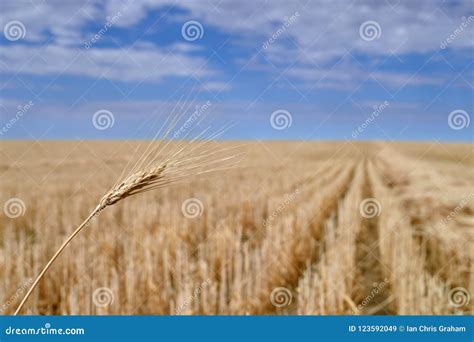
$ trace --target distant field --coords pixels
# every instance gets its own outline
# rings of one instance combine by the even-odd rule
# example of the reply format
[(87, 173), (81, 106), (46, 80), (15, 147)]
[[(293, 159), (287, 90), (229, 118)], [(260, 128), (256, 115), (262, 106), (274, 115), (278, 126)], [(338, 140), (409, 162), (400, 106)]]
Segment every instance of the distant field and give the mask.
[[(246, 154), (237, 167), (186, 183), (138, 195), (105, 210), (74, 241), (48, 272), (25, 306), (24, 314), (240, 314), (294, 314), (303, 315), (340, 314), (473, 314), (474, 288), (474, 152), (472, 144), (354, 142), (247, 142), (244, 147)], [(116, 182), (140, 142), (62, 142), (4, 141), (0, 145), (1, 202), (3, 209), (0, 219), (0, 314), (11, 314), (34, 277), (64, 240), (96, 205), (98, 199)]]

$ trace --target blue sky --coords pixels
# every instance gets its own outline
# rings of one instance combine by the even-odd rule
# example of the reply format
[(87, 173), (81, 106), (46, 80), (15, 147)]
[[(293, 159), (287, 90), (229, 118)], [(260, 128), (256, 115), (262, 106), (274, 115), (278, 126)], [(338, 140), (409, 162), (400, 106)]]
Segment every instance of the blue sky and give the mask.
[[(207, 102), (206, 116), (214, 126), (234, 124), (222, 137), (232, 139), (355, 139), (473, 141), (474, 123), (470, 122), (473, 111), (473, 68), (474, 12), (472, 1), (153, 1), (7, 1), (0, 3), (0, 24), (4, 31), (0, 38), (1, 139), (140, 139), (150, 137), (159, 123), (172, 113), (174, 107), (190, 116)], [(107, 126), (97, 130), (96, 113), (107, 115)]]

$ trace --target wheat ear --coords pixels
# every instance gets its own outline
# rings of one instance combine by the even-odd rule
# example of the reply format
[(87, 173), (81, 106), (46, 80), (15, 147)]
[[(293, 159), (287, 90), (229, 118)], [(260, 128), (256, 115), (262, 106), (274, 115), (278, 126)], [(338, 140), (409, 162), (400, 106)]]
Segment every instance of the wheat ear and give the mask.
[(36, 278), (16, 310), (14, 315), (18, 314), (37, 285), (47, 271), (53, 263), (72, 240), (81, 230), (85, 228), (92, 219), (104, 209), (108, 206), (112, 205), (127, 197), (153, 188), (159, 187), (166, 184), (164, 180), (164, 172), (166, 168), (166, 164), (161, 166), (136, 172), (127, 177), (124, 181), (115, 186), (105, 195), (102, 198), (97, 206), (84, 221), (64, 242), (61, 246), (51, 258)]

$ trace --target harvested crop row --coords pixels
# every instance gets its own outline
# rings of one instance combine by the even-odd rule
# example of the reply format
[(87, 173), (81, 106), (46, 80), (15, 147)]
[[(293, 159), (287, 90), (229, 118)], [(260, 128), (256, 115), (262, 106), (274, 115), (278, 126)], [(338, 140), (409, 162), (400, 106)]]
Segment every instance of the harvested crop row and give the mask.
[[(439, 276), (453, 288), (460, 286), (468, 289), (474, 286), (471, 278), (474, 261), (474, 203), (474, 195), (462, 186), (468, 180), (464, 179), (455, 180), (446, 175), (440, 176), (438, 171), (420, 162), (413, 162), (409, 174), (397, 165), (407, 165), (407, 158), (393, 151), (391, 161), (386, 160), (378, 167), (385, 175), (386, 182), (392, 184), (394, 192), (399, 192), (402, 205), (413, 227), (413, 233), (421, 249), (426, 257), (426, 266), (432, 275)], [(405, 174), (405, 184), (399, 185), (392, 173)]]
[(395, 299), (390, 306), (398, 314), (445, 314), (450, 312), (448, 304), (448, 294), (446, 286), (438, 277), (432, 276), (426, 271), (425, 259), (413, 235), (413, 229), (408, 218), (403, 212), (403, 206), (399, 198), (394, 196), (381, 180), (373, 165), (369, 162), (368, 169), (369, 177), (375, 198), (379, 201), (382, 209), (379, 218), (379, 241), (381, 261), (384, 266), (384, 273), (388, 280), (388, 286)]
[(323, 237), (321, 242), (320, 255), (315, 264), (309, 264), (299, 280), (297, 290), (297, 314), (304, 315), (339, 314), (347, 314), (357, 310), (353, 300), (356, 263), (356, 237), (359, 233), (361, 228), (361, 218), (359, 212), (359, 204), (362, 198), (362, 189), (364, 178), (363, 162), (360, 162), (356, 169), (349, 189), (343, 199), (339, 201), (337, 209), (325, 223)]

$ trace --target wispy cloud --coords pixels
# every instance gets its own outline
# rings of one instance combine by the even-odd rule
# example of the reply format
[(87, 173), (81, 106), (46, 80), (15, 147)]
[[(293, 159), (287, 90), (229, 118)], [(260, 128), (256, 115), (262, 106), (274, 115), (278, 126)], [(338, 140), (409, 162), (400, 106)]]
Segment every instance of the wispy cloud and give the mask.
[(197, 77), (211, 74), (205, 63), (205, 59), (198, 57), (190, 57), (176, 51), (172, 52), (155, 48), (139, 48), (135, 47), (128, 50), (101, 48), (87, 50), (78, 48), (67, 47), (59, 45), (48, 45), (43, 48), (37, 49), (24, 45), (16, 45), (0, 51), (0, 57), (3, 62), (0, 66), (0, 71), (14, 73), (25, 73), (37, 75), (52, 75), (61, 74), (81, 76), (87, 76), (95, 78), (105, 78), (116, 81), (159, 81), (168, 76), (177, 76), (188, 77), (193, 74)]

